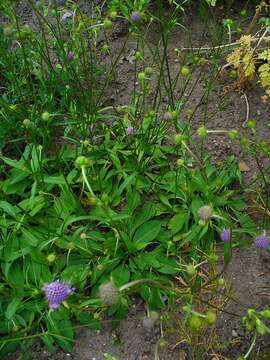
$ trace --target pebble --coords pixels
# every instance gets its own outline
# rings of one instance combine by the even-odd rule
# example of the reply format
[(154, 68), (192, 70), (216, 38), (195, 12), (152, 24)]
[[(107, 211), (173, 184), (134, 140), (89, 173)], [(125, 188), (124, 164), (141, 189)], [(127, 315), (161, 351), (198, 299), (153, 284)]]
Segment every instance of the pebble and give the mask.
[(238, 332), (237, 334), (236, 330), (233, 329), (232, 332), (232, 336), (234, 337), (238, 337)]

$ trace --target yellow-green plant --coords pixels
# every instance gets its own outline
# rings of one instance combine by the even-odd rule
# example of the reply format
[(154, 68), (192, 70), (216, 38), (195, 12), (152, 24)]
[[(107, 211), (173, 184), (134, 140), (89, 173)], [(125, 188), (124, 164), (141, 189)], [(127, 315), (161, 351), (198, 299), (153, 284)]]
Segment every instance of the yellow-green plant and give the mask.
[(237, 73), (239, 81), (239, 85), (242, 86), (248, 81), (253, 80), (257, 75), (259, 84), (265, 89), (267, 98), (270, 96), (270, 47), (264, 48), (260, 47), (261, 43), (265, 40), (265, 32), (263, 36), (258, 39), (250, 35), (245, 35), (240, 38), (237, 48), (227, 56), (227, 60), (228, 64), (233, 66)]

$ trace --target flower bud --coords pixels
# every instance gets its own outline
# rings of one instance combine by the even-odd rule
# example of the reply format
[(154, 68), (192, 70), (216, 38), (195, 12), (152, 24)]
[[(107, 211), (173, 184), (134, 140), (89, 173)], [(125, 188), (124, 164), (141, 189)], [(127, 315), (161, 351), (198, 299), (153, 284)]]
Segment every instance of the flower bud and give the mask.
[(138, 80), (142, 82), (145, 81), (146, 77), (146, 76), (145, 72), (140, 72), (138, 75)]
[(171, 121), (173, 119), (173, 115), (172, 112), (168, 111), (164, 113), (163, 118), (165, 121)]
[(107, 306), (111, 306), (117, 304), (120, 299), (120, 293), (118, 289), (110, 282), (101, 285), (99, 289), (99, 296), (103, 304)]
[(237, 130), (232, 130), (229, 132), (229, 136), (231, 140), (236, 140), (237, 139), (239, 135)]
[(187, 76), (191, 75), (190, 74), (190, 70), (188, 66), (185, 65), (181, 67), (181, 74), (186, 77)]
[(195, 330), (199, 330), (202, 326), (203, 325), (202, 320), (198, 315), (194, 314), (192, 314), (189, 319), (188, 323), (191, 329)]
[(208, 310), (205, 315), (205, 322), (210, 325), (214, 325), (216, 322), (216, 313), (214, 311)]
[(175, 145), (180, 145), (181, 144), (183, 139), (182, 134), (179, 133), (174, 136), (174, 141)]
[(146, 67), (145, 69), (145, 73), (147, 76), (151, 76), (153, 73), (153, 68), (151, 67)]
[(50, 120), (51, 115), (50, 114), (50, 113), (46, 111), (47, 112), (43, 112), (41, 116), (42, 120), (46, 121)]
[(197, 271), (196, 270), (195, 266), (192, 264), (188, 264), (186, 268), (186, 272), (187, 270), (188, 275), (193, 276), (195, 275)]
[(130, 18), (132, 21), (132, 22), (136, 23), (140, 23), (142, 18), (141, 13), (138, 11), (133, 11), (131, 14)]
[(32, 123), (29, 119), (24, 119), (23, 122), (23, 124), (26, 128), (31, 127)]
[(205, 205), (200, 208), (199, 207), (198, 214), (200, 219), (204, 221), (210, 220), (213, 215), (213, 211), (212, 207), (208, 205)]
[(111, 11), (109, 15), (112, 20), (116, 20), (116, 19), (118, 15), (116, 11)]
[(86, 167), (90, 165), (90, 163), (89, 159), (84, 156), (79, 156), (75, 161), (75, 166), (78, 168)]
[(53, 253), (52, 253), (47, 256), (47, 260), (49, 263), (53, 263), (56, 259), (56, 255)]
[(106, 18), (103, 23), (104, 29), (110, 29), (112, 26), (112, 21), (111, 20)]
[(201, 126), (203, 127), (198, 128), (197, 133), (200, 138), (206, 138), (208, 133), (208, 132), (205, 126)]

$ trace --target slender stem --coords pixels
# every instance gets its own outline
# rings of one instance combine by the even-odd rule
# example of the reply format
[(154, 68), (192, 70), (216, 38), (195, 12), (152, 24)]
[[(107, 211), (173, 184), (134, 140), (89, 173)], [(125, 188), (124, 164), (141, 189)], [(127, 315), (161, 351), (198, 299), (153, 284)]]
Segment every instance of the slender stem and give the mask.
[(88, 181), (85, 170), (85, 166), (82, 166), (82, 173), (83, 179), (90, 193), (94, 198), (95, 196), (95, 195)]

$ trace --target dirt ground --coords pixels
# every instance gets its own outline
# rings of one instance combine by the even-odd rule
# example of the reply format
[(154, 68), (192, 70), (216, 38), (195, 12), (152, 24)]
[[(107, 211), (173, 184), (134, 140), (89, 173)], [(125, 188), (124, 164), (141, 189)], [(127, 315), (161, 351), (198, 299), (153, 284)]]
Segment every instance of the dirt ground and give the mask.
[[(190, 360), (194, 358), (186, 344), (175, 346), (181, 340), (177, 332), (172, 336), (158, 326), (150, 331), (145, 329), (142, 322), (145, 312), (144, 305), (137, 301), (135, 306), (131, 308), (128, 316), (113, 333), (109, 321), (104, 321), (104, 330), (97, 332), (83, 328), (78, 331), (73, 351), (69, 354), (65, 353), (60, 350), (54, 354), (49, 354), (38, 343), (33, 350), (33, 359), (46, 360), (60, 360), (64, 359), (87, 360), (104, 360), (104, 352), (114, 356), (119, 360)], [(256, 120), (257, 124), (257, 134), (261, 139), (269, 140), (270, 132), (270, 113), (269, 104), (262, 104), (261, 99), (262, 91), (256, 86), (239, 93), (232, 91), (225, 94), (224, 89), (226, 83), (217, 80), (215, 88), (210, 92), (207, 104), (202, 96), (205, 92), (205, 80), (199, 80), (194, 90), (187, 99), (181, 120), (187, 121), (185, 110), (198, 108), (191, 124), (194, 132), (204, 121), (208, 129), (230, 130), (235, 129), (245, 133), (243, 126), (247, 116), (247, 102), (249, 111), (248, 118)], [(233, 259), (225, 274), (228, 283), (232, 285), (235, 301), (229, 301), (225, 309), (230, 312), (234, 312), (242, 316), (249, 307), (260, 309), (269, 305), (270, 293), (270, 252), (260, 251), (252, 247), (247, 249), (236, 249), (233, 254)], [(172, 77), (179, 71), (179, 63), (174, 48), (204, 46), (211, 45), (208, 33), (209, 25), (205, 25), (198, 16), (196, 10), (191, 8), (185, 20), (188, 25), (188, 32), (178, 30), (172, 33), (168, 46), (169, 59)], [(243, 352), (248, 350), (251, 339), (243, 330), (239, 318), (223, 313), (218, 319), (217, 331), (220, 341), (224, 346), (223, 351), (224, 359), (234, 359)], [(133, 74), (132, 55), (136, 47), (135, 40), (131, 38), (127, 43), (119, 64), (116, 69), (118, 79), (107, 99), (111, 103), (116, 105), (129, 103), (133, 87)], [(234, 154), (240, 161), (244, 161), (247, 166), (245, 173), (246, 180), (257, 177), (257, 168), (253, 160), (244, 154), (239, 146), (229, 140), (227, 134), (210, 134), (206, 144), (207, 150), (215, 159), (222, 159), (229, 154)], [(110, 39), (113, 53), (117, 54), (122, 46), (126, 31), (125, 24), (118, 22), (113, 30)], [(270, 338), (264, 337), (256, 346), (251, 359), (270, 359)], [(24, 23), (35, 23), (32, 13), (24, 3), (19, 8), (21, 18)], [(148, 40), (153, 47), (157, 44), (158, 33), (154, 27), (150, 27), (147, 34)], [(157, 350), (157, 344), (161, 336), (162, 330), (168, 343), (164, 348)], [(88, 1), (81, 1), (84, 11), (91, 11)], [(215, 354), (205, 355), (204, 359), (216, 360)], [(168, 99), (164, 98), (160, 109), (166, 109)], [(13, 354), (6, 360), (14, 360), (18, 358), (18, 354)], [(211, 76), (211, 70), (210, 66), (205, 71), (205, 76)], [(235, 9), (232, 9), (231, 17), (235, 15)], [(103, 62), (108, 62), (104, 55)], [(155, 68), (155, 63), (149, 65)], [(207, 118), (203, 115), (207, 112)], [(176, 91), (181, 92), (179, 87)]]

